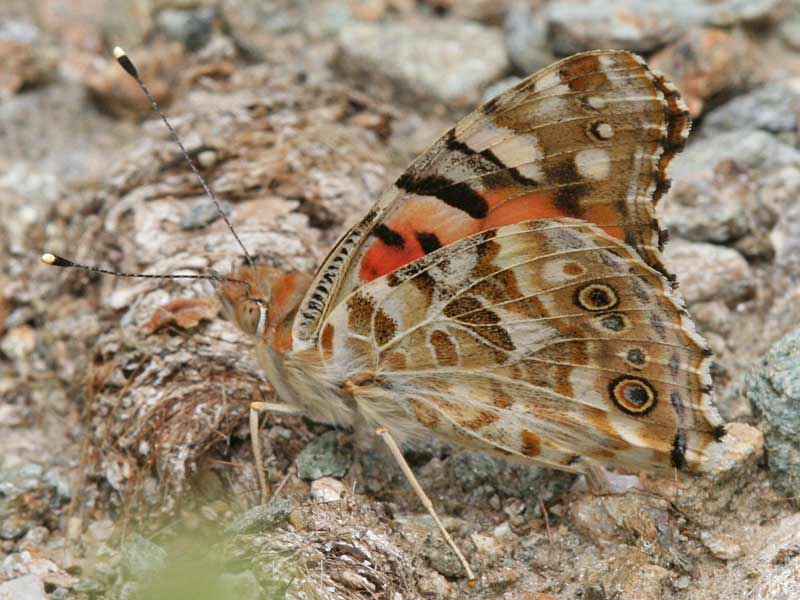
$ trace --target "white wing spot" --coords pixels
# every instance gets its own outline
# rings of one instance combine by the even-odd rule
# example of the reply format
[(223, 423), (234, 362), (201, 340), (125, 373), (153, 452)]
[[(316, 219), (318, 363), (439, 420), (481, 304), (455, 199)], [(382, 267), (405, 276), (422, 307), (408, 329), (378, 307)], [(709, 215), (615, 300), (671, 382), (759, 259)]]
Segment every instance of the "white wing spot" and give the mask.
[(542, 275), (549, 283), (558, 284), (582, 276), (586, 274), (587, 269), (577, 261), (569, 259), (556, 259), (545, 262), (542, 266)]
[(591, 96), (586, 99), (586, 101), (591, 108), (599, 110), (604, 108), (606, 105), (606, 99), (602, 97), (598, 96)]
[(607, 140), (613, 137), (614, 133), (613, 127), (608, 123), (603, 122), (596, 126), (596, 132), (599, 137), (605, 140)]
[(607, 151), (603, 149), (595, 148), (589, 148), (577, 153), (574, 160), (578, 173), (584, 178), (598, 181), (606, 179), (609, 175), (611, 163)]
[(512, 137), (492, 146), (492, 151), (497, 158), (508, 168), (520, 166), (540, 160), (543, 156), (537, 136), (530, 134), (523, 134)]
[(563, 83), (559, 72), (554, 70), (543, 76), (535, 85), (535, 91), (538, 92), (552, 88), (557, 88)]
[(606, 54), (598, 56), (598, 61), (601, 66), (607, 69), (613, 68), (617, 66), (617, 58), (613, 55)]

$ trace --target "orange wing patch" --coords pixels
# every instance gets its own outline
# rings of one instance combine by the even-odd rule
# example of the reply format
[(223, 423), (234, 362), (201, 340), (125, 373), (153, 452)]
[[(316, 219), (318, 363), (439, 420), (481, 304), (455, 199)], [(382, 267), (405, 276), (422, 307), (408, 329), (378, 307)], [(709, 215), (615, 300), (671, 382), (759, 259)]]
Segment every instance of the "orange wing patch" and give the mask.
[[(361, 283), (365, 283), (391, 272), (439, 248), (479, 232), (526, 221), (571, 216), (567, 209), (557, 206), (554, 196), (548, 193), (530, 193), (519, 195), (517, 190), (512, 187), (485, 191), (482, 196), (488, 207), (488, 214), (482, 219), (473, 219), (463, 211), (452, 207), (432, 197), (418, 196), (410, 199), (385, 223), (378, 226), (374, 232), (377, 239), (365, 253), (360, 270)], [(599, 224), (610, 235), (624, 241), (624, 227), (615, 224), (620, 220), (613, 207), (608, 205), (599, 205), (586, 208), (583, 215), (585, 219)]]

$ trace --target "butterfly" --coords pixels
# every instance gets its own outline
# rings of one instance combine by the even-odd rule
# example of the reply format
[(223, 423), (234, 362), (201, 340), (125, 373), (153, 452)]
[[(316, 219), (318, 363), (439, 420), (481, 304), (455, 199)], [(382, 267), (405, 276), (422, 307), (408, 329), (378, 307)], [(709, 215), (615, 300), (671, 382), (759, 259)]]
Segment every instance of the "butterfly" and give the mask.
[(707, 449), (724, 435), (724, 425), (711, 400), (710, 351), (696, 330), (660, 255), (666, 236), (655, 217), (655, 205), (668, 189), (667, 164), (684, 145), (690, 129), (689, 116), (676, 88), (632, 53), (606, 50), (577, 54), (545, 68), (477, 109), (434, 143), (381, 196), (367, 214), (340, 239), (313, 277), (256, 266), (245, 266), (216, 288), (226, 313), (241, 330), (256, 338), (260, 362), (281, 400), (317, 420), (349, 428), (360, 422), (387, 429), (401, 443), (433, 434), (446, 441), (520, 462), (579, 472), (587, 461), (637, 471), (702, 470)]
[(634, 471), (703, 471), (712, 447), (725, 435), (724, 424), (712, 402), (711, 351), (697, 332), (660, 254), (667, 237), (656, 219), (655, 206), (669, 188), (667, 166), (685, 144), (691, 123), (677, 89), (632, 52), (601, 50), (573, 55), (541, 70), (475, 110), (435, 142), (381, 196), (365, 216), (340, 238), (314, 276), (251, 263), (224, 277), (211, 278), (226, 316), (255, 341), (259, 361), (284, 408), (340, 427), (369, 426), (386, 434), (398, 457), (400, 446), (432, 435), (450, 443), (522, 463), (581, 473), (598, 464)]

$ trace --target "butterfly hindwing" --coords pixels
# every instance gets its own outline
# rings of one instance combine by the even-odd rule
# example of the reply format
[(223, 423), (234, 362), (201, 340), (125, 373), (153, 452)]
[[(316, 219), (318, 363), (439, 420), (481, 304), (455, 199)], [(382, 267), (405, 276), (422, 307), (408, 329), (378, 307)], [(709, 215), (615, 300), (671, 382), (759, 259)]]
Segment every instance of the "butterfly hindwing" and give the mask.
[(361, 286), (333, 310), (324, 325), (322, 351), (335, 362), (339, 356), (358, 363), (374, 384), (353, 398), (358, 406), (394, 406), (394, 418), (400, 431), (408, 421), (459, 444), (510, 457), (568, 469), (577, 457), (588, 457), (603, 463), (652, 470), (676, 467), (700, 468), (704, 447), (715, 440), (721, 421), (710, 401), (709, 356), (666, 279), (622, 242), (593, 225), (570, 219), (547, 219), (506, 226), (475, 234)]
[(302, 304), (292, 334), (298, 347), (314, 345), (325, 315), (356, 288), (455, 241), (484, 230), (528, 220), (567, 217), (589, 220), (633, 248), (647, 264), (663, 272), (659, 251), (659, 230), (653, 206), (668, 187), (666, 166), (685, 141), (689, 128), (688, 114), (674, 87), (649, 70), (638, 56), (622, 51), (596, 51), (571, 56), (537, 73), (473, 112), (438, 140), (383, 194), (374, 208), (344, 236), (325, 261)]

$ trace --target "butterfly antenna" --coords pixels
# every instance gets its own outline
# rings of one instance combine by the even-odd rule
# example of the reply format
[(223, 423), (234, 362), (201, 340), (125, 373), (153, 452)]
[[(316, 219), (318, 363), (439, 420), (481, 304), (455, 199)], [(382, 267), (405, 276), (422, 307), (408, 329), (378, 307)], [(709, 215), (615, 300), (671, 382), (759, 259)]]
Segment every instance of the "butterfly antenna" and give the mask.
[(100, 267), (80, 264), (60, 256), (50, 253), (44, 253), (41, 257), (41, 261), (50, 266), (66, 268), (73, 268), (121, 277), (156, 279), (184, 279), (207, 280), (218, 282), (230, 282), (248, 285), (245, 281), (240, 280), (215, 274), (204, 275), (156, 274), (129, 273), (106, 269)]
[(114, 57), (120, 65), (137, 83), (151, 104), (154, 111), (158, 114), (170, 133), (173, 139), (179, 147), (183, 157), (199, 180), (205, 192), (215, 205), (218, 212), (222, 217), (241, 249), (249, 266), (254, 266), (254, 261), (236, 232), (215, 196), (202, 175), (189, 155), (182, 142), (157, 102), (141, 79), (135, 66), (124, 50), (118, 46), (113, 49)]

